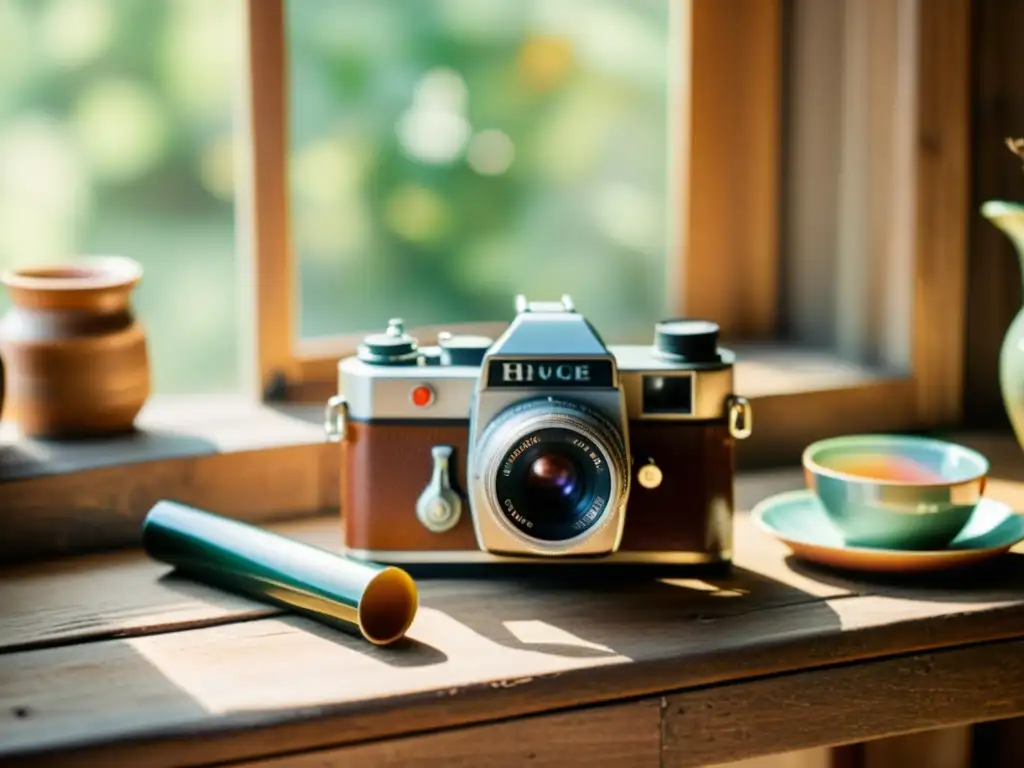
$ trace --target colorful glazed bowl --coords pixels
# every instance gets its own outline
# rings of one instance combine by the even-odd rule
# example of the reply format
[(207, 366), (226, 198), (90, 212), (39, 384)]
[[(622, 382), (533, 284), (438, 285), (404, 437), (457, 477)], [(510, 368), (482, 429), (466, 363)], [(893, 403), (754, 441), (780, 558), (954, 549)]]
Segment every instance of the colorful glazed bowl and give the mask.
[(807, 485), (820, 499), (827, 515), (842, 535), (847, 545), (890, 549), (923, 550), (944, 548), (964, 527), (983, 494), (989, 466), (984, 456), (960, 445), (923, 437), (890, 435), (854, 435), (832, 438), (813, 443), (803, 452), (803, 464)]

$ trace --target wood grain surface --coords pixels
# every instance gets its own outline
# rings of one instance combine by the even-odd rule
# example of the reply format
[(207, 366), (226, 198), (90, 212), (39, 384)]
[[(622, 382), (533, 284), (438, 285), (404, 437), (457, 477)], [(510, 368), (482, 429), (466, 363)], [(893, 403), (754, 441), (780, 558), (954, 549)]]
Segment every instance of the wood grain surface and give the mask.
[(931, 427), (959, 426), (964, 407), (963, 390), (965, 343), (965, 304), (968, 256), (966, 249), (970, 191), (971, 65), (971, 2), (967, 0), (931, 0), (917, 3), (918, 33), (915, 193), (915, 262), (912, 341), (914, 378), (917, 386), (916, 409), (920, 422)]
[[(335, 748), (582, 707), (664, 695), (710, 697), (724, 685), (754, 685), (763, 706), (782, 707), (812, 669), (822, 684), (849, 665), (872, 666), (876, 659), (1024, 635), (1024, 555), (1012, 555), (986, 573), (921, 582), (869, 581), (801, 566), (741, 516), (737, 523), (737, 566), (730, 577), (612, 585), (471, 581), (420, 581), (422, 607), (406, 642), (394, 648), (374, 648), (357, 639), (178, 578), (137, 551), (86, 557), (0, 571), (0, 682), (0, 762), (74, 765), (190, 765)], [(705, 746), (709, 763), (775, 750), (780, 737), (759, 731), (745, 742)], [(336, 519), (281, 525), (280, 531), (330, 548), (337, 539)], [(791, 474), (767, 474), (759, 491), (746, 482), (743, 501), (794, 484)], [(821, 744), (826, 731), (798, 731), (784, 749)], [(961, 722), (971, 717), (958, 682), (946, 696)], [(438, 742), (466, 758), (472, 748), (453, 736)], [(992, 646), (993, 664), (1020, 648)], [(513, 748), (512, 730), (493, 737)], [(995, 716), (1014, 714), (1013, 696)], [(899, 720), (897, 730), (930, 727)], [(940, 708), (928, 724), (953, 715)], [(778, 678), (781, 694), (766, 683)], [(861, 678), (842, 678), (855, 688)]]
[(285, 0), (247, 0), (245, 61), (239, 101), (245, 163), (240, 164), (237, 237), (242, 241), (239, 249), (244, 274), (241, 283), (250, 287), (247, 305), (253, 316), (255, 327), (251, 347), (254, 392), (262, 398), (277, 394), (280, 382), (293, 378), (297, 367), (292, 348), (293, 340), (300, 335), (296, 320), (296, 273), (291, 227), (288, 156), (289, 150), (289, 71)]
[(711, 318), (720, 324), (724, 339), (774, 339), (778, 301), (778, 253), (781, 102), (782, 1), (695, 0), (682, 6), (691, 10), (686, 25), (690, 56), (686, 70), (701, 75), (690, 78), (681, 111), (686, 124), (679, 129), (683, 159), (680, 220), (685, 223), (681, 267), (676, 270), (683, 310), (689, 316)]
[[(84, 642), (91, 640), (138, 635), (154, 631), (164, 632), (280, 614), (280, 610), (175, 576), (166, 565), (149, 559), (135, 549), (6, 568), (0, 577), (0, 604), (3, 608), (3, 620), (0, 624), (0, 652)], [(335, 546), (341, 531), (329, 521), (318, 519), (268, 526), (297, 539), (327, 547)]]
[(0, 538), (0, 563), (24, 561), (57, 553), (100, 550), (139, 543), (142, 520), (149, 509), (160, 499), (170, 499), (254, 523), (307, 516), (325, 510), (337, 510), (338, 484), (337, 445), (322, 443), (234, 453), (225, 453), (155, 461), (129, 466), (114, 466), (0, 484), (0, 508), (4, 513), (3, 534)]
[(0, 486), (15, 481), (85, 471), (107, 467), (121, 467), (162, 460), (323, 443), (322, 407), (294, 405), (263, 405), (249, 398), (233, 395), (202, 395), (198, 396), (157, 396), (150, 399), (139, 414), (135, 432), (101, 438), (83, 439), (39, 440), (23, 437), (13, 422), (0, 421)]
[(656, 767), (661, 765), (661, 699), (649, 699), (631, 703), (590, 708), (546, 716), (528, 717), (505, 722), (348, 747), (244, 763), (245, 768), (413, 768), (441, 766), (472, 768), (495, 768), (525, 765), (556, 768), (577, 765), (599, 768), (614, 766)]
[[(713, 763), (725, 750), (739, 757), (825, 744), (863, 741), (896, 734), (932, 729), (947, 725), (988, 720), (1024, 711), (1024, 639), (1004, 643), (911, 655), (868, 664), (859, 664), (716, 687), (667, 697), (663, 715), (663, 765), (669, 768), (686, 768)], [(919, 741), (917, 751), (904, 751), (910, 765), (941, 768), (943, 762), (922, 749)], [(964, 750), (961, 738), (945, 744), (951, 765), (959, 766)], [(867, 759), (872, 760), (871, 749), (865, 749)]]
[(144, 408), (136, 433), (101, 440), (49, 441), (23, 439), (6, 424), (0, 427), (0, 508), (3, 512), (3, 533), (0, 537), (0, 564), (70, 553), (139, 545), (141, 518), (158, 499), (174, 499), (244, 520), (262, 522), (308, 516), (324, 510), (338, 511), (339, 446), (325, 442), (320, 410), (302, 406), (268, 407), (235, 396), (159, 398)]

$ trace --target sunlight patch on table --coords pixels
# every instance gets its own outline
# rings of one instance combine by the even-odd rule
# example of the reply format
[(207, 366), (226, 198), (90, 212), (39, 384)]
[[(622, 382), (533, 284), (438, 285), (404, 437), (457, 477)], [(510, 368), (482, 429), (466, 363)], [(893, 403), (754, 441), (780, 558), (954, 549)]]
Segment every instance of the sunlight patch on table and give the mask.
[(748, 589), (739, 587), (731, 587), (712, 584), (698, 579), (686, 578), (684, 579), (661, 579), (662, 583), (669, 585), (706, 593), (714, 597), (742, 597), (751, 593)]
[[(375, 647), (360, 638), (293, 617), (239, 623), (207, 628), (202, 631), (132, 638), (124, 641), (170, 682), (208, 712), (218, 714), (304, 708), (436, 690), (439, 696), (455, 696), (466, 685), (530, 684), (533, 678), (577, 669), (632, 661), (610, 649), (543, 622), (502, 622), (499, 616), (484, 615), (471, 627), (436, 609), (421, 608), (406, 640), (391, 647)], [(541, 651), (521, 647), (533, 643), (544, 646)]]
[(519, 620), (517, 621), (506, 621), (502, 623), (522, 644), (551, 645), (557, 645), (592, 649), (614, 654), (616, 652), (607, 646), (585, 640), (567, 631), (540, 620)]
[(965, 614), (988, 611), (1019, 603), (1019, 598), (1008, 598), (1004, 600), (989, 602), (963, 602), (874, 596), (870, 597), (870, 610), (866, 610), (863, 600), (834, 600), (829, 602), (829, 608), (837, 615), (842, 631), (889, 625), (955, 614)]

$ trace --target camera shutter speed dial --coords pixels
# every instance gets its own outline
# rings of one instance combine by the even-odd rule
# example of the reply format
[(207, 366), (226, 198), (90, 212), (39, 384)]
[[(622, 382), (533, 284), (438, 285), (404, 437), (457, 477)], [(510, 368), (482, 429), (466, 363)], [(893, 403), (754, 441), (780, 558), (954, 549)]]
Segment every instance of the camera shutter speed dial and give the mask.
[(661, 355), (684, 360), (690, 363), (714, 363), (722, 360), (717, 347), (720, 327), (712, 321), (704, 320), (672, 319), (657, 323), (655, 329), (655, 348)]
[(417, 500), (416, 511), (417, 516), (422, 525), (432, 532), (441, 533), (449, 530), (457, 524), (461, 515), (461, 497), (450, 485), (450, 461), (453, 451), (452, 446), (442, 445), (432, 447), (433, 470), (431, 479)]

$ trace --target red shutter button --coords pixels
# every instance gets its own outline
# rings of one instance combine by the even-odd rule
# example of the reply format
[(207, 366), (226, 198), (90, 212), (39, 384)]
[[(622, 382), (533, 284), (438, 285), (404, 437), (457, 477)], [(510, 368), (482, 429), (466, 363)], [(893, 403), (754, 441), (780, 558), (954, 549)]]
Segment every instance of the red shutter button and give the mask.
[(429, 407), (434, 401), (435, 397), (433, 389), (429, 385), (422, 384), (415, 387), (411, 393), (411, 402), (417, 407)]

